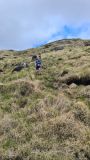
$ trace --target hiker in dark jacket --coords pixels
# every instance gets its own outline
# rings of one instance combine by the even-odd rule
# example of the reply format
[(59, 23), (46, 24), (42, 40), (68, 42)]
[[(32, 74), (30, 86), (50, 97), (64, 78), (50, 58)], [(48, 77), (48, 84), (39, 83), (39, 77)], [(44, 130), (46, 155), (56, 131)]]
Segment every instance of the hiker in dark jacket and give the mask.
[(35, 61), (35, 63), (36, 71), (40, 71), (40, 70), (42, 66), (41, 56), (40, 55), (38, 56), (37, 57)]

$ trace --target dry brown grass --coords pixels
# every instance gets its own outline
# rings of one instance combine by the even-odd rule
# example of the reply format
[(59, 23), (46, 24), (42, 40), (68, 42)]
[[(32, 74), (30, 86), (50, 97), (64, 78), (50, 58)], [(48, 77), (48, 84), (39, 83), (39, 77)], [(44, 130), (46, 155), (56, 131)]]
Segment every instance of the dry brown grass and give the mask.
[[(0, 69), (4, 70), (0, 77), (0, 160), (90, 160), (90, 83), (89, 85), (90, 77), (90, 58), (89, 54), (90, 48), (86, 43), (86, 41), (78, 40), (59, 41), (39, 48), (20, 52), (10, 51), (1, 52), (1, 56), (6, 57), (0, 61)], [(42, 71), (40, 75), (35, 74), (34, 62), (33, 62), (31, 57), (32, 53), (40, 53), (42, 57), (43, 63)], [(29, 68), (17, 73), (12, 74), (12, 70), (14, 65), (23, 61), (29, 62)]]

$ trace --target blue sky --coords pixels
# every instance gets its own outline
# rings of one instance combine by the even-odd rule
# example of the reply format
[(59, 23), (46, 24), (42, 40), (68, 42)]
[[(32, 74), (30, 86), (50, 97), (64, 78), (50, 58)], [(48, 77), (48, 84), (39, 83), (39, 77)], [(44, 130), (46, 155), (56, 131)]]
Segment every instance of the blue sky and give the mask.
[(89, 31), (90, 24), (84, 24), (78, 27), (70, 26), (67, 25), (63, 26), (61, 31), (59, 33), (59, 31), (51, 35), (51, 39), (48, 41), (51, 42), (55, 40), (64, 39), (78, 38), (85, 39), (89, 39), (90, 37), (90, 35), (88, 35), (88, 31)]
[(90, 0), (0, 0), (0, 49), (12, 49), (21, 50), (25, 49), (39, 46), (43, 44), (47, 43), (61, 39), (71, 38), (75, 38), (90, 39)]

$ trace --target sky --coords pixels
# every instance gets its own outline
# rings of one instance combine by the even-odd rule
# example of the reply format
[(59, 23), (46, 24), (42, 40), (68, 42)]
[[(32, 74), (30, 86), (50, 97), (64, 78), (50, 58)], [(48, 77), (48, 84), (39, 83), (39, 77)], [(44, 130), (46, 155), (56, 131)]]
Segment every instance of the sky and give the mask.
[(90, 0), (0, 0), (0, 49), (6, 49), (23, 50), (29, 48), (37, 47), (50, 42), (62, 39), (73, 38), (75, 38), (90, 39)]

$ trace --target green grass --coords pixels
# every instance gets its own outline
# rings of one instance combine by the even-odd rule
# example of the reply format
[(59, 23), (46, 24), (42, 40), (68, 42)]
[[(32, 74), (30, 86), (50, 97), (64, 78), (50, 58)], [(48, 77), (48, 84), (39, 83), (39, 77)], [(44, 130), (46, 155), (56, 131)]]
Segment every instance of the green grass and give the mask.
[[(14, 160), (25, 160), (29, 159), (34, 160), (77, 160), (77, 155), (79, 159), (86, 160), (90, 159), (90, 119), (90, 89), (89, 85), (79, 85), (75, 87), (66, 84), (66, 80), (76, 76), (79, 77), (87, 76), (90, 74), (89, 47), (79, 46), (75, 44), (80, 43), (85, 43), (80, 40), (71, 40), (70, 46), (64, 45), (68, 43), (66, 42), (56, 42), (51, 44), (47, 48), (47, 46), (20, 52), (11, 52), (7, 51), (8, 57), (0, 62), (0, 68), (4, 69), (4, 73), (0, 75), (0, 155), (2, 158), (2, 160), (9, 160), (10, 158)], [(43, 64), (41, 74), (36, 74), (34, 63), (30, 57), (31, 53), (41, 53)], [(29, 68), (21, 71), (12, 73), (15, 64), (19, 63), (24, 61), (29, 63)], [(53, 47), (58, 47), (62, 44), (65, 49), (55, 52)], [(9, 153), (13, 153), (14, 157), (10, 157)], [(6, 51), (2, 53), (3, 57), (6, 53)], [(62, 75), (65, 71), (67, 74)], [(77, 47), (73, 46), (73, 42), (75, 46)]]

